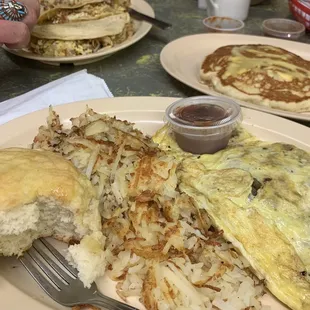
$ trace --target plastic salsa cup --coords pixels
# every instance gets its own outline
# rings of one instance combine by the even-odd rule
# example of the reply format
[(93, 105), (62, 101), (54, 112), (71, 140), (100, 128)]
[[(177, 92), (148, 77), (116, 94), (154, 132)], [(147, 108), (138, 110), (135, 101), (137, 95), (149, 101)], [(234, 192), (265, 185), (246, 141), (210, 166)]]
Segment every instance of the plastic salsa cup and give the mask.
[(177, 143), (182, 150), (195, 154), (212, 154), (226, 147), (234, 129), (242, 119), (241, 108), (235, 101), (221, 97), (201, 96), (196, 97), (191, 97), (179, 100), (170, 105), (166, 110), (166, 119), (174, 134)]

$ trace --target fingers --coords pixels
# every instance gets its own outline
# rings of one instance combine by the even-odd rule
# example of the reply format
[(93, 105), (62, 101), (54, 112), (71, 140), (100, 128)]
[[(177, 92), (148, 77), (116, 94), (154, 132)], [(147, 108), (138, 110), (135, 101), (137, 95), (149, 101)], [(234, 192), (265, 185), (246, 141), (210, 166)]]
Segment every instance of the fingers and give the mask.
[(14, 49), (21, 48), (27, 46), (30, 40), (30, 32), (28, 27), (25, 23), (19, 22), (14, 22), (2, 20), (0, 20), (0, 42), (5, 44), (8, 47)]
[(26, 17), (21, 21), (24, 23), (29, 27), (30, 31), (31, 31), (36, 23), (40, 13), (40, 8), (39, 1), (37, 0), (22, 0), (22, 4), (26, 6), (27, 10), (28, 11)]
[(38, 17), (40, 13), (40, 5), (39, 0), (20, 0), (20, 2), (26, 6), (28, 10), (32, 9), (35, 13), (36, 17)]
[(24, 19), (20, 22), (14, 22), (10, 21), (0, 20), (0, 43), (4, 43), (8, 47), (14, 49), (21, 48), (27, 46), (30, 40), (30, 33), (36, 23), (40, 13), (40, 7), (39, 0), (23, 0), (19, 1), (27, 8), (27, 14)]
[(26, 16), (22, 21), (22, 23), (26, 24), (29, 27), (30, 31), (32, 30), (36, 23), (38, 18), (38, 16), (35, 10), (36, 9), (31, 8), (27, 8), (27, 12), (28, 11)]

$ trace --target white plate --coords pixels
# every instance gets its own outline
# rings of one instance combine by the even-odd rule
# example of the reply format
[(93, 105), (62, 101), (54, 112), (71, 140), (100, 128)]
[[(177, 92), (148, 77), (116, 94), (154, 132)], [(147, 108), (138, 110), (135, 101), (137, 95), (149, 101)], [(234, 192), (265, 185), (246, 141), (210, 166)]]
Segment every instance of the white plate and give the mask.
[[(120, 44), (113, 47), (104, 49), (98, 52), (86, 55), (67, 57), (48, 57), (42, 56), (29, 52), (22, 50), (13, 50), (3, 47), (7, 51), (15, 55), (26, 58), (39, 61), (47, 64), (54, 65), (59, 65), (62, 63), (72, 63), (75, 65), (83, 65), (89, 63), (95, 62), (105, 58), (115, 53), (132, 45), (143, 38), (150, 30), (152, 26), (149, 23), (143, 22), (134, 21), (134, 26), (136, 30), (133, 36)], [(136, 10), (148, 16), (155, 17), (155, 14), (153, 9), (146, 1), (142, 0), (132, 0), (131, 3), (132, 3), (131, 7)]]
[[(85, 112), (86, 104), (97, 112), (106, 113), (110, 115), (116, 115), (118, 118), (136, 123), (137, 127), (147, 134), (152, 134), (163, 125), (163, 120), (164, 112), (167, 106), (178, 98), (141, 97), (129, 97), (125, 98), (116, 98), (87, 101), (58, 106), (54, 108), (60, 115), (63, 122), (68, 124), (70, 118)], [(39, 310), (58, 310), (67, 309), (57, 304), (45, 295), (15, 258), (2, 258), (0, 260), (0, 285), (1, 309), (16, 310), (24, 309)], [(309, 142), (310, 129), (291, 121), (268, 114), (253, 110), (243, 108), (243, 124), (245, 128), (255, 135), (264, 140), (271, 141), (276, 141), (293, 144), (310, 152), (310, 140)], [(22, 117), (0, 126), (0, 148), (14, 146), (25, 146), (29, 145), (36, 134), (40, 125), (45, 124), (49, 111), (45, 109)], [(97, 283), (102, 291), (111, 296), (116, 297), (114, 285), (110, 280), (100, 279)], [(272, 310), (280, 310), (287, 309), (270, 296), (266, 294), (263, 299), (265, 304), (272, 304)], [(133, 305), (139, 307), (139, 305), (136, 300), (131, 300)], [(63, 245), (56, 241), (57, 246)]]
[[(235, 34), (199, 34), (183, 37), (171, 42), (163, 48), (160, 57), (161, 64), (166, 71), (175, 78), (187, 85), (203, 93), (215, 96), (219, 96), (228, 97), (211, 89), (207, 86), (200, 83), (199, 73), (201, 65), (205, 57), (213, 52), (220, 47), (227, 45), (250, 44), (267, 44), (283, 48), (300, 56), (310, 61), (310, 50), (308, 44), (299, 43), (287, 40), (283, 40), (264, 37)], [(238, 100), (234, 100), (242, 106), (289, 118), (310, 121), (310, 113), (304, 113), (290, 112), (261, 106)]]

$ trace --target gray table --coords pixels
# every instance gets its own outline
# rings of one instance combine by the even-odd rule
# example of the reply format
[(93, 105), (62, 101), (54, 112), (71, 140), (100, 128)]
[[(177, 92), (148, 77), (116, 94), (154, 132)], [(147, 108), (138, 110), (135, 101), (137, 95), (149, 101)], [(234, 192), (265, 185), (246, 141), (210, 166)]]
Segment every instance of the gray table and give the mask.
[[(55, 67), (20, 58), (11, 55), (0, 49), (0, 62), (1, 86), (0, 101), (8, 99), (29, 91), (44, 84), (69, 74), (85, 68), (91, 73), (105, 79), (114, 96), (192, 96), (200, 93), (186, 86), (169, 76), (162, 68), (159, 61), (159, 55), (164, 45), (173, 40), (182, 36), (205, 32), (201, 21), (206, 15), (206, 11), (197, 9), (197, 0), (149, 0), (155, 11), (157, 16), (172, 23), (174, 27), (169, 30), (163, 31), (153, 28), (151, 32), (142, 40), (134, 45), (99, 62), (83, 66), (67, 66)], [(272, 17), (290, 17), (287, 0), (266, 0), (261, 4), (250, 8), (249, 17), (246, 22), (245, 34), (262, 35), (261, 26), (263, 20)], [(310, 43), (310, 38), (307, 34), (301, 41)]]

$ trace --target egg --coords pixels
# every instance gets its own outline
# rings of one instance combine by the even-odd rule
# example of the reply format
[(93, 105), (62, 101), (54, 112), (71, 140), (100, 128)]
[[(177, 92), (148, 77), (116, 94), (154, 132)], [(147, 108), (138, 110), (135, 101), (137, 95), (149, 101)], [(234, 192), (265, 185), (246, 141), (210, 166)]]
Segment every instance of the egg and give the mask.
[(235, 246), (249, 262), (257, 276), (264, 281), (267, 288), (280, 300), (294, 310), (310, 310), (310, 285), (309, 281), (310, 265), (310, 154), (294, 146), (281, 143), (271, 143), (258, 140), (241, 127), (236, 130), (227, 148), (212, 155), (207, 154), (198, 156), (183, 152), (178, 146), (169, 128), (165, 126), (154, 135), (153, 139), (163, 149), (179, 160), (179, 166), (177, 172), (180, 190), (190, 196), (195, 203), (196, 207), (207, 211), (213, 222), (214, 226), (224, 231), (225, 238)]

